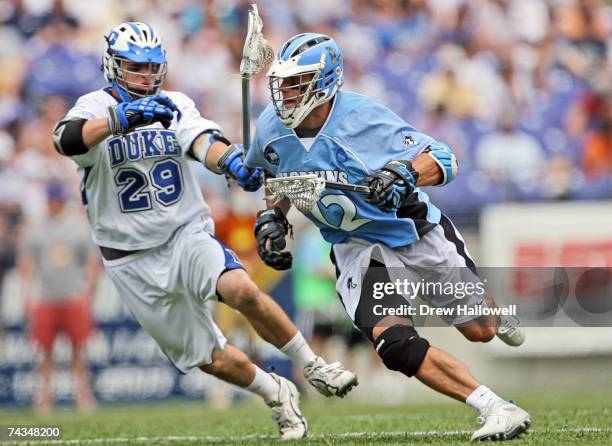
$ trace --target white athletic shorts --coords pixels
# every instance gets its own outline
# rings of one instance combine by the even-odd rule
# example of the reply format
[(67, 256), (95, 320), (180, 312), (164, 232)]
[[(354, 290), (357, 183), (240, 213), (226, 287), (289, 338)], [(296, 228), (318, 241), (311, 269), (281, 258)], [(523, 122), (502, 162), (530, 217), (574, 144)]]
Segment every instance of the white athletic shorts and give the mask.
[[(380, 313), (380, 309), (374, 309), (373, 305), (394, 306), (405, 306), (413, 303), (409, 293), (380, 297), (380, 301), (372, 298), (372, 278), (366, 278), (366, 272), (375, 270), (384, 274), (384, 281), (422, 282), (435, 283), (480, 282), (474, 263), (469, 254), (461, 235), (448, 218), (443, 215), (441, 224), (437, 225), (419, 240), (409, 246), (393, 249), (381, 243), (374, 243), (361, 239), (351, 239), (347, 242), (334, 244), (332, 248), (332, 259), (336, 267), (337, 280), (336, 289), (347, 312), (354, 324), (368, 336), (372, 327), (383, 318), (374, 315), (375, 311)], [(447, 324), (456, 325), (468, 322), (478, 317), (461, 313), (473, 313), (466, 309), (484, 305), (484, 293), (473, 293), (458, 299), (453, 295), (433, 293), (427, 296), (418, 294), (429, 306), (439, 308), (449, 308), (447, 315), (439, 315)], [(373, 260), (378, 268), (369, 268)], [(461, 311), (455, 311), (459, 306), (463, 306)], [(362, 287), (368, 291), (362, 292)]]
[(213, 237), (214, 225), (210, 218), (198, 218), (177, 230), (170, 240), (163, 245), (114, 260), (104, 260), (105, 269), (115, 285), (123, 301), (141, 325), (157, 342), (165, 354), (181, 372), (186, 373), (193, 368), (210, 363), (213, 349), (222, 349), (227, 341), (215, 323), (206, 304), (207, 299), (217, 299), (216, 289), (218, 277), (226, 270), (243, 268), (235, 254)]

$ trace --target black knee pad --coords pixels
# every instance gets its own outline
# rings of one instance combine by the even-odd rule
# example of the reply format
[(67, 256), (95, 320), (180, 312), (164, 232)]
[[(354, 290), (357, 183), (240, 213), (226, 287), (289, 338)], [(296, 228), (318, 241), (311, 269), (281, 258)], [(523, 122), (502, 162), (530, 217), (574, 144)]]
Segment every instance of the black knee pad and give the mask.
[(427, 340), (419, 337), (414, 327), (403, 325), (394, 325), (383, 332), (375, 341), (375, 347), (384, 364), (388, 369), (401, 372), (410, 377), (414, 376), (423, 362), (430, 345)]

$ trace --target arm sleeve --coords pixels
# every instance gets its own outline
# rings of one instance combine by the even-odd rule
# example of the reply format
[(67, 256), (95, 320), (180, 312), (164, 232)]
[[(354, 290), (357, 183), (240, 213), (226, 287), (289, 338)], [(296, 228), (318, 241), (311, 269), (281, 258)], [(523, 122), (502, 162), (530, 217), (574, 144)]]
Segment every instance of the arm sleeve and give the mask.
[(265, 158), (264, 153), (265, 147), (263, 147), (262, 136), (263, 131), (256, 130), (255, 136), (251, 145), (246, 155), (245, 160), (245, 164), (249, 167), (255, 168), (256, 167), (260, 167), (264, 169), (268, 174), (276, 175), (276, 167)]
[(374, 102), (368, 102), (362, 107), (356, 108), (351, 115), (344, 119), (341, 128), (343, 134), (342, 139), (346, 141), (347, 145), (355, 150), (357, 155), (371, 172), (377, 170), (392, 160), (405, 160), (411, 162), (435, 140), (431, 137), (418, 131), (387, 108)]
[(87, 120), (99, 118), (102, 116), (96, 116), (94, 112), (92, 107), (91, 100), (88, 96), (83, 96), (78, 99), (76, 103), (68, 112), (62, 121), (78, 119), (85, 119)]
[(176, 103), (179, 110), (177, 117), (178, 122), (176, 136), (180, 146), (183, 148), (183, 153), (187, 153), (191, 148), (194, 142), (201, 134), (215, 130), (221, 132), (220, 126), (216, 123), (202, 117), (196, 107), (194, 101), (189, 98), (185, 95), (181, 93), (177, 97)]
[(250, 146), (245, 158), (245, 164), (250, 167), (265, 167), (265, 158), (263, 158), (261, 143), (260, 132), (256, 131), (254, 138)]
[(390, 146), (392, 148), (392, 152), (398, 154), (392, 159), (405, 160), (411, 162), (431, 144), (435, 141), (432, 137), (414, 130), (415, 131), (401, 131), (395, 134)]
[(381, 147), (384, 151), (385, 155), (385, 162), (396, 160), (404, 160), (412, 162), (421, 153), (435, 140), (431, 137), (418, 131), (403, 121), (400, 117), (395, 116), (375, 128), (373, 137), (382, 142)]
[[(81, 120), (83, 119), (88, 120), (101, 118), (103, 116), (97, 116), (94, 111), (96, 106), (93, 102), (92, 98), (87, 95), (79, 98), (76, 103), (68, 112), (64, 118), (60, 121)], [(98, 146), (90, 148), (86, 153), (77, 155), (69, 156), (78, 166), (83, 168), (92, 166), (96, 161), (98, 154)]]

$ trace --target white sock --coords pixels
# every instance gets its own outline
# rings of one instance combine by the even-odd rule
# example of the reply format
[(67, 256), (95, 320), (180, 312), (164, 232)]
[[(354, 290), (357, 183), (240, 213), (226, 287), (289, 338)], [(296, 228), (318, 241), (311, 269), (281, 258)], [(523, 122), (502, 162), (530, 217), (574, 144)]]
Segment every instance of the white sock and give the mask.
[(300, 331), (284, 346), (280, 350), (292, 360), (296, 365), (302, 369), (316, 356), (304, 338)]
[(481, 412), (489, 405), (492, 400), (495, 402), (502, 399), (492, 391), (484, 385), (480, 385), (466, 398), (466, 403), (478, 411)]
[(252, 383), (248, 385), (246, 389), (262, 397), (266, 403), (276, 400), (278, 396), (280, 385), (274, 380), (270, 374), (265, 372), (255, 365), (255, 370), (256, 370), (254, 379)]

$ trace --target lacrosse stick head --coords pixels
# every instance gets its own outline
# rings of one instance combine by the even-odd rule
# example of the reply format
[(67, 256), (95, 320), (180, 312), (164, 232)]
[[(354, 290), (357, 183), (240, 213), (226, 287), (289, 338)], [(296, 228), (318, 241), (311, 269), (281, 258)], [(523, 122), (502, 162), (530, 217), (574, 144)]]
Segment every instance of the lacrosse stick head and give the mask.
[(304, 213), (310, 212), (315, 205), (325, 187), (325, 180), (313, 174), (306, 175), (267, 179), (266, 184), (271, 193), (266, 199), (273, 200), (278, 200), (286, 198), (299, 210)]
[(263, 28), (263, 23), (258, 13), (257, 4), (252, 4), (248, 13), (248, 29), (243, 50), (243, 54), (240, 66), (240, 73), (242, 77), (248, 78), (258, 73), (263, 68), (271, 64), (274, 59), (274, 51), (272, 47), (263, 36), (262, 32)]

